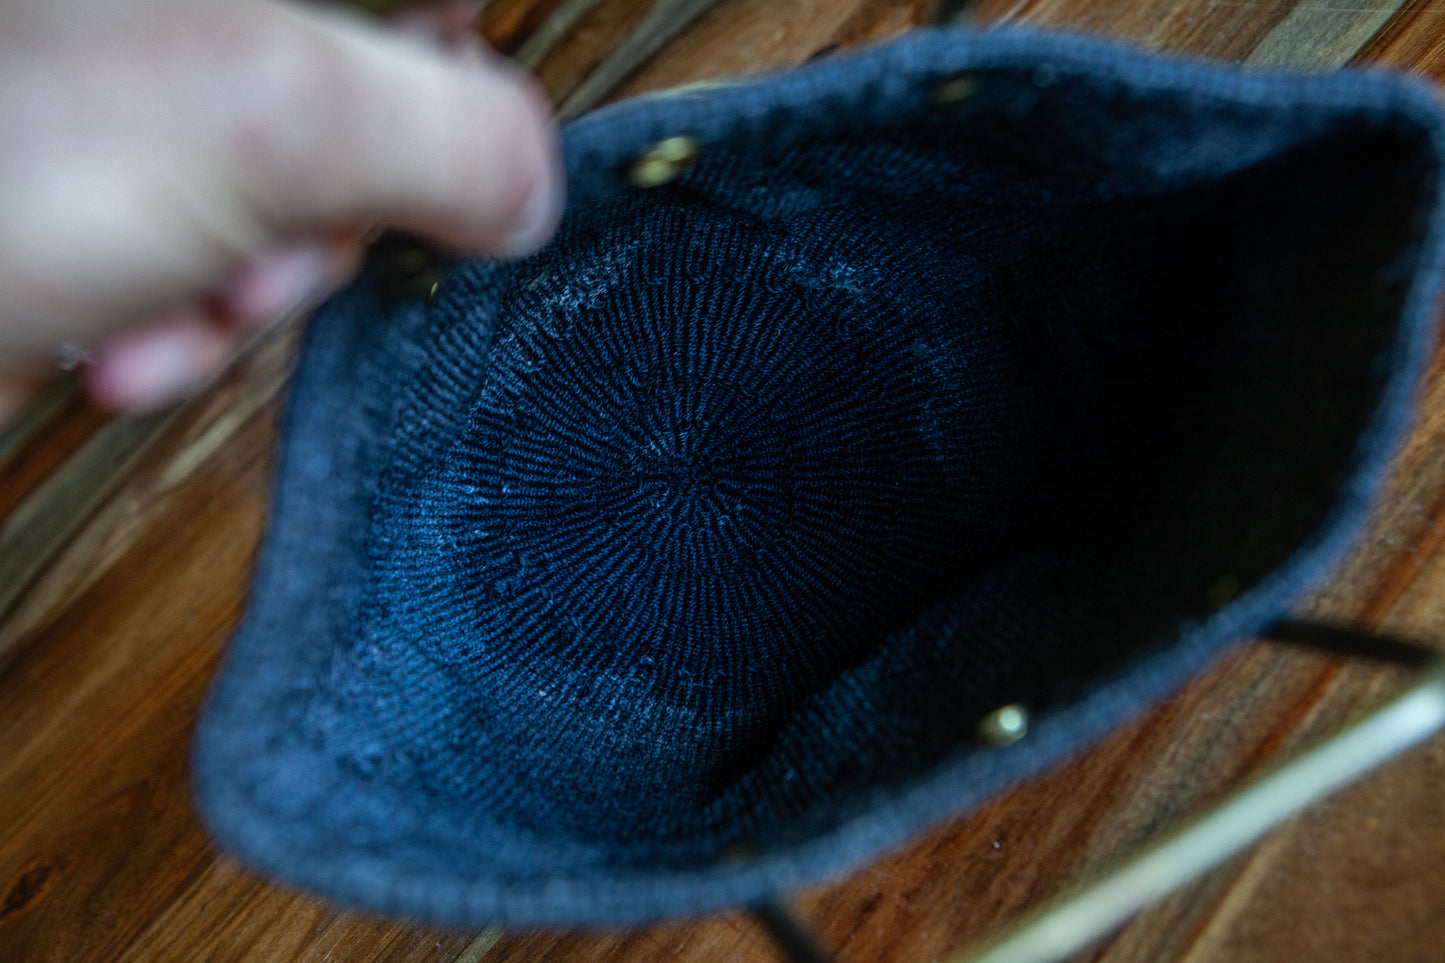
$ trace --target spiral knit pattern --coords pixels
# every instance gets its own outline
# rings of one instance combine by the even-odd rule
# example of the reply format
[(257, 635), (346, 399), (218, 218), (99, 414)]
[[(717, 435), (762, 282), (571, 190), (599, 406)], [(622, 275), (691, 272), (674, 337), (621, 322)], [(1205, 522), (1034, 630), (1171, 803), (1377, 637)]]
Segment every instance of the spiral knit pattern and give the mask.
[[(1283, 505), (1271, 494), (1341, 472), (1338, 440), (1360, 430), (1361, 409), (1336, 408), (1338, 423), (1322, 421), (1296, 380), (1275, 377), (1284, 357), (1316, 385), (1369, 390), (1344, 359), (1377, 354), (1385, 326), (1317, 323), (1337, 297), (1318, 283), (1322, 253), (1283, 262), (1269, 280), (1233, 266), (1264, 260), (1279, 239), (1237, 230), (1254, 212), (1292, 202), (1272, 168), (1159, 205), (994, 189), (1000, 171), (953, 146), (905, 149), (881, 143), (823, 148), (765, 167), (724, 156), (662, 191), (613, 198), (576, 212), (546, 253), (520, 266), (462, 265), (433, 311), (436, 338), (402, 407), (368, 522), (369, 571), (354, 645), (336, 653), (304, 726), (364, 777), (424, 792), (454, 818), (602, 847), (610, 863), (715, 859), (718, 845), (796, 825), (826, 796), (864, 798), (882, 771), (900, 779), (948, 753), (986, 709), (1026, 691), (1035, 705), (1061, 699), (1126, 656), (1116, 637), (1142, 647), (1180, 613), (1205, 614), (1221, 572), (1247, 584), (1275, 566), (1321, 516), (1330, 487)], [(1159, 326), (1162, 305), (1216, 270), (1246, 280), (1210, 291)], [(1327, 187), (1341, 168), (1315, 161), (1288, 172)], [(1037, 279), (1064, 271), (1081, 279), (1064, 300)], [(1269, 526), (1221, 526), (1221, 518), (1272, 518)]]
[[(468, 775), (446, 770), (447, 786), (503, 795), (524, 822), (544, 808), (597, 834), (599, 818), (579, 773), (595, 769), (644, 793), (666, 779), (668, 794), (646, 793), (658, 811), (642, 831), (691, 830), (687, 822), (757, 752), (779, 720), (986, 560), (1006, 514), (999, 495), (1014, 468), (1020, 405), (1006, 406), (1010, 348), (978, 319), (952, 317), (898, 303), (926, 292), (899, 288), (884, 246), (846, 241), (827, 249), (785, 238), (769, 220), (650, 201), (607, 213), (612, 232), (598, 235), (579, 223), (517, 285), (504, 306), (465, 429), (416, 479), (382, 493), (377, 539), (377, 635), (412, 639), (441, 668), (471, 712)], [(597, 721), (602, 731), (629, 733), (615, 745), (578, 723), (550, 731), (529, 716), (573, 691), (563, 680), (585, 676), (588, 702), (609, 704), (608, 688), (628, 705)], [(550, 740), (560, 772), (526, 772), (521, 784), (505, 788), (481, 771), (520, 734), (522, 741)], [(959, 280), (934, 271), (939, 289)]]
[[(1339, 470), (1299, 458), (1299, 439), (1328, 431), (1277, 371), (1277, 351), (1369, 354), (1381, 328), (1311, 327), (1313, 343), (1247, 323), (1221, 329), (1214, 321), (1249, 291), (1229, 288), (1175, 316), (1161, 339), (1156, 305), (1218, 256), (1257, 260), (1274, 242), (1229, 227), (1280, 196), (1271, 172), (1163, 206), (992, 190), (999, 172), (959, 150), (875, 146), (818, 149), (767, 168), (724, 156), (665, 190), (616, 198), (575, 213), (547, 253), (515, 268), (464, 264), (434, 309), (439, 340), (398, 415), (390, 465), (379, 480), (368, 535), (370, 563), (358, 646), (337, 655), (311, 721), (333, 754), (388, 784), (411, 785), (491, 823), (617, 847), (609, 859), (708, 859), (718, 842), (805, 815), (815, 792), (866, 791), (873, 774), (937, 758), (990, 703), (1026, 686), (1037, 703), (1060, 697), (1120, 658), (1113, 634), (1148, 640), (1167, 612), (1204, 612), (1217, 571), (1257, 578), (1319, 514), (1321, 498), (1276, 508), (1271, 496), (1293, 472)], [(826, 743), (875, 712), (882, 714), (852, 755)], [(1085, 280), (1061, 303), (1035, 280), (1063, 269)], [(803, 724), (818, 701), (851, 703), (851, 717)], [(1240, 532), (1215, 520), (1269, 513), (1279, 524)], [(1291, 296), (1330, 302), (1329, 290), (1290, 282)], [(1246, 302), (1272, 323), (1279, 306), (1259, 296)], [(1297, 449), (1291, 461), (1268, 458), (1286, 437)], [(1076, 240), (1092, 229), (1113, 243), (1082, 248)], [(1312, 277), (1318, 259), (1287, 268)], [(1319, 317), (1302, 302), (1289, 318)]]
[[(818, 680), (948, 574), (971, 550), (959, 531), (962, 497), (978, 485), (966, 462), (973, 432), (984, 446), (992, 424), (939, 425), (936, 409), (950, 387), (918, 370), (914, 331), (878, 303), (860, 327), (853, 293), (822, 286), (804, 312), (780, 299), (760, 299), (731, 281), (729, 259), (717, 258), (698, 279), (653, 286), (624, 271), (591, 306), (559, 310), (506, 338), (466, 434), (426, 490), (455, 499), (447, 516), (422, 521), (466, 559), (453, 600), (473, 599), (496, 633), (509, 637), (541, 625), (554, 638), (571, 633), (634, 659), (653, 659), (689, 681), (674, 698), (726, 708), (770, 697), (758, 674)], [(685, 246), (687, 238), (643, 226), (652, 244)], [(778, 285), (808, 283), (773, 268)]]

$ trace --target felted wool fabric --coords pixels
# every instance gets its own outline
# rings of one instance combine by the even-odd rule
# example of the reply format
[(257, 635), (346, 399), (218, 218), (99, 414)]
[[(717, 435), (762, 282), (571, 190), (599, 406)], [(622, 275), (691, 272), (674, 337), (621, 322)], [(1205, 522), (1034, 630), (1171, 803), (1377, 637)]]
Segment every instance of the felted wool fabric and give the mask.
[[(594, 113), (564, 131), (572, 200), (557, 240), (527, 261), (455, 263), (433, 302), (388, 300), (378, 264), (312, 320), (285, 421), (273, 512), (250, 607), (200, 726), (194, 769), (199, 805), (219, 840), (257, 867), (346, 902), (444, 922), (625, 923), (743, 903), (851, 868), (1103, 734), (1184, 680), (1228, 644), (1270, 624), (1347, 549), (1407, 420), (1441, 270), (1442, 117), (1429, 90), (1387, 75), (1279, 76), (1163, 59), (1069, 36), (935, 31), (727, 88), (642, 99)], [(670, 135), (695, 137), (701, 156), (674, 182), (644, 190), (628, 181), (628, 163)], [(1006, 749), (976, 743), (979, 718), (1008, 702), (1033, 710), (1030, 735)]]

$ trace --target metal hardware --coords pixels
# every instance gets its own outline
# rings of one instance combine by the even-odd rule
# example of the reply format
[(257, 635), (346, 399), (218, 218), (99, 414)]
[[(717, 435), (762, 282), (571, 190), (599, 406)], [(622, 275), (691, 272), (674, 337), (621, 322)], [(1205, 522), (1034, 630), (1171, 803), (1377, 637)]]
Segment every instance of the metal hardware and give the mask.
[(592, 107), (665, 46), (716, 4), (719, 0), (656, 0), (639, 24), (608, 57), (571, 91), (558, 109), (559, 119), (570, 119)]
[(938, 0), (933, 17), (934, 23), (941, 26), (950, 26), (954, 25), (963, 26), (980, 22), (978, 15), (979, 0)]
[[(1407, 662), (1425, 661), (1424, 679), (1399, 699), (1251, 785), (1218, 807), (1075, 892), (1061, 897), (983, 946), (956, 959), (953, 963), (1054, 963), (1085, 947), (1152, 903), (1234, 855), (1297, 812), (1445, 727), (1445, 659), (1412, 644), (1386, 639), (1375, 657), (1403, 656)], [(1345, 638), (1359, 639), (1358, 634), (1328, 629), (1337, 652), (1344, 649)], [(1311, 645), (1295, 624), (1281, 627), (1296, 640)]]
[(667, 138), (657, 143), (651, 150), (634, 160), (629, 169), (629, 179), (638, 187), (654, 187), (668, 183), (680, 176), (696, 158), (699, 152), (699, 145), (693, 137), (680, 135)]
[(378, 268), (376, 287), (378, 296), (389, 306), (418, 301), (428, 304), (433, 303), (439, 291), (443, 277), (443, 269), (440, 256), (430, 248), (412, 240), (396, 235), (383, 235), (373, 246), (373, 256)]
[(1001, 747), (1011, 745), (1026, 736), (1029, 726), (1029, 714), (1024, 706), (1017, 704), (1009, 704), (991, 712), (980, 721), (978, 728), (978, 739), (988, 746)]
[(970, 74), (959, 74), (944, 80), (937, 84), (933, 89), (931, 97), (933, 103), (938, 106), (952, 106), (962, 102), (972, 96), (976, 88), (975, 78)]
[(538, 26), (517, 50), (515, 56), (516, 61), (529, 71), (535, 72), (559, 41), (584, 17), (600, 4), (601, 0), (564, 0), (550, 16)]

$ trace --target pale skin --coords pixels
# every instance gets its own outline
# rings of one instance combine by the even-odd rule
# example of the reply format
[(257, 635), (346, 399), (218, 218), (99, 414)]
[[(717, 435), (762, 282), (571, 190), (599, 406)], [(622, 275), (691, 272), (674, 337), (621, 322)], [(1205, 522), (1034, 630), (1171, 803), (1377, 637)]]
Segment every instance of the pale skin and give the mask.
[(385, 27), (332, 8), (273, 0), (7, 0), (0, 4), (0, 423), (13, 414), (64, 353), (86, 353), (81, 380), (96, 401), (118, 411), (156, 407), (196, 390), (226, 361), (248, 330), (292, 314), (343, 282), (358, 264), (365, 234), (379, 225), (402, 228), (458, 250), (504, 256), (523, 255), (546, 242), (560, 215), (564, 192), (556, 141), (543, 96), (533, 83), (490, 52), (440, 39), (462, 21), (464, 5), (445, 0), (424, 14)]

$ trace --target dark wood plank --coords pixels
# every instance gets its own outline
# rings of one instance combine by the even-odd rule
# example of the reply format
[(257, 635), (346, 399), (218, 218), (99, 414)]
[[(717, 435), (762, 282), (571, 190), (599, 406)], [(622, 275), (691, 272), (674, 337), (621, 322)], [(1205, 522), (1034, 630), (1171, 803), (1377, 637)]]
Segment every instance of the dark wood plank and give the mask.
[[(191, 725), (224, 643), (239, 616), (264, 515), (274, 420), (295, 339), (285, 331), (259, 345), (204, 397), (188, 406), (110, 477), (96, 503), (55, 538), (0, 625), (0, 650), (12, 653), (0, 672), (0, 914), (0, 959), (248, 960), (765, 961), (777, 956), (755, 923), (739, 914), (618, 934), (443, 932), (341, 911), (257, 879), (212, 849), (191, 812), (185, 772)], [(1055, 772), (1024, 785), (846, 880), (795, 896), (797, 911), (841, 961), (936, 960), (963, 948), (1386, 699), (1401, 682), (1396, 672), (1260, 643), (1232, 654), (1164, 705)], [(1445, 741), (1435, 740), (1284, 827), (1235, 861), (1137, 918), (1084, 958), (1110, 961), (1439, 960), (1445, 940)], [(1234, 3), (1200, 0), (1115, 4), (1094, 0), (984, 0), (982, 16), (1130, 38), (1147, 46), (1244, 61), (1330, 67), (1351, 60), (1384, 62), (1434, 77), (1445, 77), (1445, 10), (1426, 4)], [(1368, 536), (1306, 610), (1423, 639), (1445, 639), (1445, 363), (1436, 359), (1416, 429)], [(823, 47), (882, 39), (928, 17), (932, 3), (901, 0), (725, 0), (624, 84), (623, 94), (797, 63)], [(0, 517), (27, 503), (97, 435), (103, 420), (68, 398), (0, 460)], [(649, 0), (604, 0), (540, 67), (553, 94), (566, 94), (646, 12)], [(494, 0), (487, 36), (515, 50), (559, 0)]]

